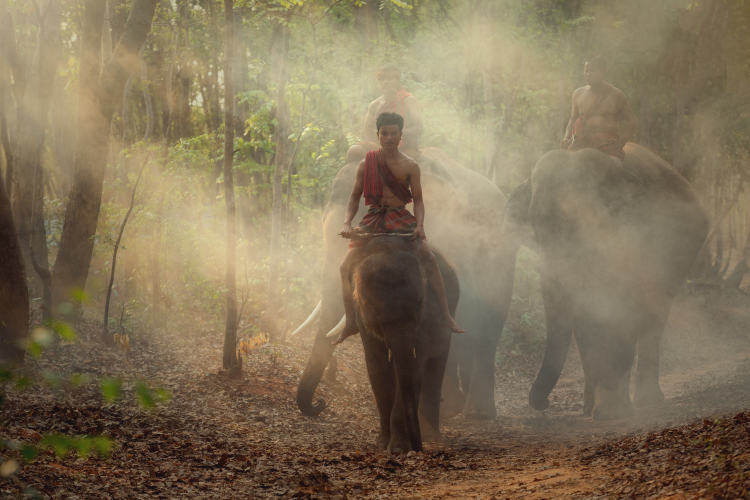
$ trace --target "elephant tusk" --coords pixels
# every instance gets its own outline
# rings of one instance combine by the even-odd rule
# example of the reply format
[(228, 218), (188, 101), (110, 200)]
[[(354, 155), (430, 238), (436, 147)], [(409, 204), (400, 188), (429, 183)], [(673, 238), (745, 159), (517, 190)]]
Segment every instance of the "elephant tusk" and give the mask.
[(327, 338), (333, 338), (338, 336), (343, 330), (345, 326), (346, 320), (346, 316), (343, 314), (340, 320), (326, 335)]
[(296, 336), (307, 328), (314, 321), (319, 318), (321, 310), (322, 302), (323, 301), (319, 301), (311, 313), (306, 320), (295, 329), (289, 336)]

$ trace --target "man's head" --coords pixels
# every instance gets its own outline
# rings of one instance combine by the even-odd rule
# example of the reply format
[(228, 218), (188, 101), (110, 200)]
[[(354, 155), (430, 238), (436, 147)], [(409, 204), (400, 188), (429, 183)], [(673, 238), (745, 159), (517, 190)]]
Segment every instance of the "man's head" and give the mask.
[(376, 73), (376, 77), (381, 91), (386, 98), (393, 98), (401, 88), (401, 83), (400, 81), (401, 73), (398, 67), (394, 65), (387, 65), (380, 68)]
[(385, 150), (397, 149), (401, 140), (404, 123), (403, 117), (396, 113), (387, 112), (379, 114), (376, 121), (377, 134), (381, 147)]
[(584, 66), (584, 77), (587, 84), (594, 86), (599, 85), (604, 79), (607, 67), (606, 59), (598, 55), (589, 59)]

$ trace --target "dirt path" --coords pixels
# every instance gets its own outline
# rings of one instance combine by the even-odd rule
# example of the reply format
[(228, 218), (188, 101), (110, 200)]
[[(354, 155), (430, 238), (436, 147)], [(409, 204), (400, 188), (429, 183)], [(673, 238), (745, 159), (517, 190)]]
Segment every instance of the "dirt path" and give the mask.
[(82, 330), (83, 341), (79, 345), (61, 346), (41, 359), (39, 367), (65, 374), (80, 372), (95, 378), (106, 374), (130, 380), (146, 379), (167, 387), (173, 395), (170, 404), (147, 413), (127, 398), (115, 404), (103, 404), (96, 382), (63, 393), (45, 389), (10, 394), (0, 409), (0, 438), (30, 443), (51, 432), (110, 435), (117, 443), (110, 459), (69, 457), (59, 461), (49, 452), (0, 483), (0, 496), (23, 496), (25, 491), (50, 497), (115, 498), (242, 498), (275, 497), (516, 498), (657, 496), (662, 497), (741, 497), (750, 481), (750, 411), (750, 373), (750, 303), (747, 299), (688, 296), (676, 303), (664, 344), (662, 387), (668, 400), (661, 407), (641, 410), (626, 420), (599, 423), (581, 416), (582, 374), (573, 350), (546, 412), (533, 412), (526, 403), (527, 392), (539, 361), (507, 354), (497, 372), (498, 420), (466, 423), (460, 416), (444, 421), (442, 443), (427, 443), (425, 453), (391, 457), (373, 446), (377, 433), (373, 399), (363, 366), (360, 343), (350, 340), (338, 349), (339, 370), (336, 382), (323, 382), (318, 392), (330, 405), (318, 419), (302, 417), (293, 401), (297, 381), (309, 351), (310, 337), (285, 346), (267, 346), (250, 354), (241, 380), (227, 381), (216, 376), (220, 353), (220, 335), (193, 321), (191, 329), (173, 329), (155, 338), (135, 337), (129, 361), (121, 351), (103, 349)]

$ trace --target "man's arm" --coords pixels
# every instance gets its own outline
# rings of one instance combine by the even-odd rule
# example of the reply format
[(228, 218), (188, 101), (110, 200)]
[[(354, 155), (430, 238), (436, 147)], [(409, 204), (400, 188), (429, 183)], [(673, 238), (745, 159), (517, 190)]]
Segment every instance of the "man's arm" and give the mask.
[(580, 88), (573, 91), (571, 102), (572, 100), (571, 111), (569, 121), (566, 127), (564, 138), (561, 142), (561, 148), (565, 149), (569, 147), (572, 139), (573, 125), (579, 116), (579, 111), (577, 103), (577, 98), (579, 94)]
[(415, 236), (419, 239), (425, 239), (425, 235), (423, 226), (425, 213), (425, 209), (423, 200), (419, 167), (417, 163), (413, 162), (413, 168), (409, 168), (410, 188), (412, 193), (414, 209), (414, 214), (417, 221), (417, 226), (414, 232)]
[(620, 117), (618, 134), (622, 145), (623, 145), (633, 138), (635, 132), (637, 120), (631, 108), (626, 96), (620, 90), (619, 95), (620, 107)]
[(348, 237), (352, 231), (351, 223), (358, 210), (361, 197), (363, 193), (364, 179), (364, 169), (365, 163), (363, 159), (358, 166), (356, 174), (355, 183), (351, 193), (347, 204), (344, 225), (341, 232), (343, 236)]

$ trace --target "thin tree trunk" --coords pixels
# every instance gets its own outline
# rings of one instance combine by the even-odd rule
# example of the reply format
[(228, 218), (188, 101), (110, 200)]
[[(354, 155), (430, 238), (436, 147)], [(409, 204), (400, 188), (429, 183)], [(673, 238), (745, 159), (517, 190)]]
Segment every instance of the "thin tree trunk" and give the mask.
[(289, 47), (289, 29), (287, 23), (279, 23), (275, 28), (274, 46), (272, 52), (272, 57), (276, 68), (277, 100), (277, 107), (276, 112), (277, 124), (275, 132), (276, 151), (274, 157), (274, 170), (272, 184), (273, 189), (270, 255), (269, 294), (273, 303), (278, 303), (278, 292), (279, 266), (281, 255), (281, 241), (283, 205), (282, 180), (286, 166), (287, 148), (289, 125), (289, 112), (285, 96), (287, 79), (286, 61)]
[(109, 126), (127, 77), (138, 70), (138, 52), (150, 30), (157, 0), (134, 0), (122, 35), (113, 53), (111, 60), (106, 63), (99, 78), (99, 58), (102, 36), (103, 4), (98, 0), (87, 0), (84, 10), (82, 36), (82, 53), (80, 69), (80, 85), (78, 127), (81, 132), (76, 140), (75, 178), (67, 206), (59, 251), (53, 274), (53, 288), (55, 302), (66, 300), (74, 290), (84, 288), (93, 251), (94, 238), (100, 209), (104, 176), (109, 140)]
[(233, 0), (224, 0), (225, 18), (225, 63), (224, 74), (225, 94), (224, 123), (225, 132), (224, 143), (224, 163), (223, 161), (225, 199), (227, 214), (227, 238), (225, 283), (226, 291), (226, 318), (222, 364), (224, 370), (231, 373), (241, 370), (241, 363), (237, 356), (236, 349), (237, 329), (236, 270), (236, 233), (234, 189), (232, 168), (233, 164), (234, 120), (234, 100), (232, 70), (232, 66), (234, 55), (234, 19)]
[(137, 188), (145, 168), (148, 163), (148, 156), (139, 172), (138, 176), (134, 184), (131, 196), (129, 207), (122, 221), (114, 246), (109, 283), (108, 283), (103, 321), (103, 340), (109, 344), (113, 343), (113, 339), (109, 335), (108, 321), (112, 287), (114, 283), (118, 252), (122, 238), (126, 225), (134, 207)]
[(19, 343), (28, 336), (29, 322), (29, 299), (23, 264), (10, 204), (4, 187), (0, 184), (0, 317), (4, 320), (0, 325), (0, 365), (6, 366), (24, 363), (24, 351)]

